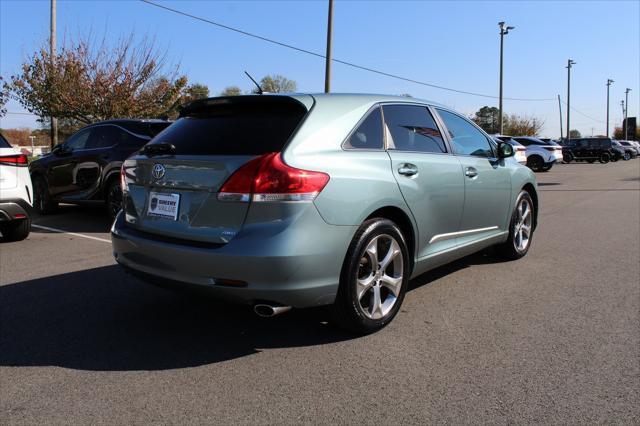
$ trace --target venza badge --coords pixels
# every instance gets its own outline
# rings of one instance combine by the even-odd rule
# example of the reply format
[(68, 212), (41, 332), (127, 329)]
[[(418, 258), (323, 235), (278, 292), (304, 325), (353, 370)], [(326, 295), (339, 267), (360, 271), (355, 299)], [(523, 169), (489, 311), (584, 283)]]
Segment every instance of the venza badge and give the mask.
[(161, 179), (165, 174), (165, 167), (161, 164), (155, 164), (152, 170), (152, 174), (155, 179)]

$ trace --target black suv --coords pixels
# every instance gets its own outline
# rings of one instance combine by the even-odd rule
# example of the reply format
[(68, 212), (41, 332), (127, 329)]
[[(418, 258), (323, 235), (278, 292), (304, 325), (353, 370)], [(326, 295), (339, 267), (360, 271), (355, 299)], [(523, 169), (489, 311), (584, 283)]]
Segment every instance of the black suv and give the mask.
[(99, 122), (82, 128), (62, 144), (55, 146), (51, 153), (31, 163), (30, 168), (34, 194), (34, 206), (39, 213), (46, 214), (55, 211), (59, 202), (79, 204), (84, 203), (106, 203), (108, 214), (114, 218), (121, 207), (120, 168), (124, 160), (140, 149), (156, 135), (172, 123), (162, 120), (144, 120), (125, 119)]
[(572, 139), (565, 143), (563, 147), (563, 161), (567, 163), (574, 161), (585, 161), (592, 163), (597, 160), (604, 164), (610, 161), (616, 161), (624, 157), (625, 151), (613, 142), (611, 138), (580, 138), (578, 139)]

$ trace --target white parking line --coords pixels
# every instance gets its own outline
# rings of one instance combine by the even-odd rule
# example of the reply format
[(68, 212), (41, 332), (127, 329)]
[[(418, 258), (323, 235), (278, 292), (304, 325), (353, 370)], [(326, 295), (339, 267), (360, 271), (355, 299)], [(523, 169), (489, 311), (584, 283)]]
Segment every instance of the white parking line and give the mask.
[(33, 224), (31, 225), (33, 228), (37, 228), (53, 232), (62, 233), (84, 238), (103, 242), (111, 244), (111, 240), (91, 236), (78, 233), (70, 232), (63, 230), (40, 225)]

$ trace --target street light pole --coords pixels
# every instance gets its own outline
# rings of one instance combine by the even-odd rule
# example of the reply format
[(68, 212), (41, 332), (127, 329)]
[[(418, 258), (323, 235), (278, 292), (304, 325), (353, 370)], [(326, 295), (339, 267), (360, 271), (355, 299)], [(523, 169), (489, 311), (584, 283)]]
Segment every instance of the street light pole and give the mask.
[(606, 117), (606, 137), (609, 137), (609, 122), (610, 124), (609, 115), (609, 110), (610, 100), (609, 102), (610, 97), (609, 93), (611, 84), (615, 82), (613, 81), (615, 80), (609, 79), (607, 81), (607, 96)]
[(631, 90), (630, 88), (626, 88), (625, 93), (625, 97), (624, 118), (624, 130), (625, 140), (628, 140), (628, 95)]
[(559, 108), (560, 126), (560, 137), (561, 141), (563, 137), (563, 130), (562, 126), (563, 126), (562, 112), (560, 96), (558, 93), (558, 102)]
[(566, 125), (567, 136), (566, 140), (569, 141), (570, 139), (570, 84), (570, 77), (572, 65), (577, 64), (573, 60), (569, 59), (567, 63), (568, 76), (567, 85), (567, 127)]
[[(50, 7), (50, 58), (53, 64), (55, 63), (56, 53), (56, 0), (51, 0)], [(51, 148), (58, 144), (58, 126), (57, 117), (50, 117), (51, 123)]]
[(333, 0), (329, 0), (328, 16), (327, 33), (326, 61), (325, 74), (325, 93), (329, 93), (330, 91), (331, 70), (332, 54), (332, 29), (333, 7)]
[(499, 78), (499, 133), (503, 135), (503, 45), (504, 35), (508, 34), (509, 30), (516, 28), (513, 26), (506, 26), (504, 20), (498, 23), (500, 30), (500, 55)]

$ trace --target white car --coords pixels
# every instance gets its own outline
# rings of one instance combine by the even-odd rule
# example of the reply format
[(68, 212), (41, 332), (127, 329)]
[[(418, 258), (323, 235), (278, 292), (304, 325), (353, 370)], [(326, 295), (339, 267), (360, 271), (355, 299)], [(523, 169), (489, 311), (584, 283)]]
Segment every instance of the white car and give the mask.
[(509, 136), (495, 135), (493, 137), (496, 142), (504, 142), (508, 143), (514, 147), (514, 153), (515, 151), (514, 157), (516, 161), (523, 165), (526, 165), (527, 161), (526, 151), (526, 147), (516, 141)]
[(0, 133), (0, 231), (3, 241), (19, 241), (25, 239), (30, 234), (31, 222), (30, 213), (32, 206), (32, 185), (28, 168), (28, 158), (18, 150), (12, 147)]
[(631, 147), (635, 149), (637, 152), (639, 156), (640, 154), (640, 143), (636, 141), (632, 141), (618, 140), (620, 141), (617, 141), (625, 147)]
[(535, 172), (546, 171), (550, 170), (556, 162), (562, 162), (563, 157), (562, 150), (562, 146), (553, 141), (546, 142), (534, 137), (529, 136), (513, 137), (513, 139), (526, 147), (527, 162), (527, 166)]

